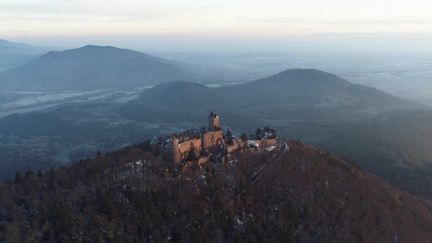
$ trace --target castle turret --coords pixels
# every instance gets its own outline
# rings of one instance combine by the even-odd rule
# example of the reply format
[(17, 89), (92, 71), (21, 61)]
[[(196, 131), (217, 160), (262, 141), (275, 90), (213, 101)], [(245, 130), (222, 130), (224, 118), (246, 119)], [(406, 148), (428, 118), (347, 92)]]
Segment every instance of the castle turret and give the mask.
[(179, 149), (179, 141), (177, 137), (173, 136), (170, 140), (171, 140), (169, 144), (167, 146), (167, 151), (168, 159), (172, 161), (173, 163), (177, 164), (181, 162), (181, 157)]
[(209, 131), (216, 131), (220, 130), (220, 119), (218, 115), (214, 112), (211, 112), (209, 116), (209, 128), (208, 126)]

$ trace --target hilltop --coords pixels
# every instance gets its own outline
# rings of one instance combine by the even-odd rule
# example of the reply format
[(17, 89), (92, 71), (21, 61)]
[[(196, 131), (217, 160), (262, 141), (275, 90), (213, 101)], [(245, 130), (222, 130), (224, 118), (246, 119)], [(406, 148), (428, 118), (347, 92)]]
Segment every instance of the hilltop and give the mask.
[(251, 150), (235, 152), (233, 161), (224, 164), (208, 163), (201, 167), (190, 167), (179, 170), (150, 153), (148, 143), (141, 144), (118, 151), (99, 155), (94, 159), (82, 161), (70, 167), (41, 174), (27, 173), (26, 177), (16, 177), (14, 182), (0, 185), (0, 226), (0, 241), (22, 242), (27, 241), (59, 241), (64, 242), (81, 241), (200, 242), (363, 242), (392, 242), (396, 239), (401, 242), (429, 242), (432, 238), (432, 204), (395, 189), (354, 166), (349, 162), (333, 156), (326, 152), (295, 141), (286, 141), (286, 145), (268, 152)]
[(62, 51), (52, 51), (38, 58), (27, 63), (4, 72), (0, 74), (0, 83), (3, 90), (48, 91), (81, 90), (114, 89), (125, 89), (136, 88), (156, 84), (163, 82), (179, 80), (193, 76), (185, 70), (181, 63), (156, 57), (135, 51), (108, 46), (102, 46), (88, 45), (80, 48)]
[[(240, 84), (209, 89), (202, 85), (191, 82), (171, 82), (156, 86), (142, 92), (139, 99), (131, 102), (136, 103), (147, 103), (151, 100), (154, 105), (177, 106), (184, 110), (193, 109), (201, 109), (207, 107), (223, 107), (227, 110), (236, 110), (242, 112), (247, 112), (254, 109), (264, 112), (271, 112), (272, 108), (276, 108), (282, 112), (290, 112), (299, 111), (303, 113), (315, 111), (325, 115), (319, 110), (326, 110), (333, 118), (337, 122), (341, 116), (334, 117), (333, 113), (351, 114), (357, 117), (359, 113), (368, 116), (391, 110), (428, 108), (423, 105), (390, 95), (377, 89), (352, 83), (333, 74), (313, 69), (291, 69), (266, 78)], [(190, 97), (197, 99), (191, 102)], [(171, 102), (165, 102), (167, 97)], [(171, 99), (174, 95), (176, 102)]]

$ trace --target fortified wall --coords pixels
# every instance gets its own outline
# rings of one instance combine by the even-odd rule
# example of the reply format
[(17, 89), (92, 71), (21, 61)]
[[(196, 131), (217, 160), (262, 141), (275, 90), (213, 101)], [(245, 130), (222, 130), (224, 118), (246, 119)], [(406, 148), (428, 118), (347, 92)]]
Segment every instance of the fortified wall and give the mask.
[(208, 127), (202, 127), (198, 130), (188, 130), (179, 134), (175, 134), (165, 138), (161, 138), (151, 143), (154, 147), (165, 160), (177, 164), (192, 161), (196, 161), (200, 164), (210, 161), (215, 162), (224, 162), (229, 154), (238, 150), (252, 148), (258, 148), (271, 146), (275, 146), (278, 142), (275, 130), (268, 127), (256, 130), (254, 135), (247, 136), (245, 133), (239, 139), (234, 136), (229, 128), (225, 132), (221, 129), (220, 122), (220, 118), (216, 113), (212, 112), (208, 117)]

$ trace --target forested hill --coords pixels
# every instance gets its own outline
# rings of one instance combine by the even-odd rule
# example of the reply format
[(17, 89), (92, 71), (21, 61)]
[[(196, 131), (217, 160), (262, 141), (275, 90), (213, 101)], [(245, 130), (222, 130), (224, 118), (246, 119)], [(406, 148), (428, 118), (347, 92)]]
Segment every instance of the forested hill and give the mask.
[(432, 205), (428, 202), (396, 190), (379, 179), (355, 167), (351, 163), (299, 142), (287, 141), (289, 149), (283, 148), (270, 151), (245, 151), (234, 154), (235, 161), (225, 164), (207, 163), (203, 168), (191, 167), (175, 170), (156, 156), (148, 152), (149, 146), (145, 143), (107, 154), (99, 154), (94, 159), (82, 161), (67, 168), (42, 174), (29, 172), (8, 183), (0, 185), (0, 242), (229, 242), (392, 242), (396, 239), (400, 242), (430, 242), (432, 238)]

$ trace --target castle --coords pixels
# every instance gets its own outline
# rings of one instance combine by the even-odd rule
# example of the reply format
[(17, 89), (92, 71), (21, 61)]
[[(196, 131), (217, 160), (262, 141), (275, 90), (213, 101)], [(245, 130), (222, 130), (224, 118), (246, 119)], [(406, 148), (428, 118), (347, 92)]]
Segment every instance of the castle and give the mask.
[(229, 127), (225, 132), (221, 129), (220, 122), (220, 116), (212, 111), (208, 117), (208, 126), (197, 130), (188, 130), (181, 133), (172, 135), (164, 139), (160, 138), (152, 143), (154, 147), (164, 160), (178, 164), (195, 161), (200, 165), (209, 161), (214, 162), (225, 162), (229, 154), (235, 151), (243, 149), (253, 148), (257, 149), (261, 147), (275, 146), (278, 142), (275, 130), (268, 127), (256, 130), (254, 135), (247, 136), (245, 133), (239, 138), (235, 137)]

